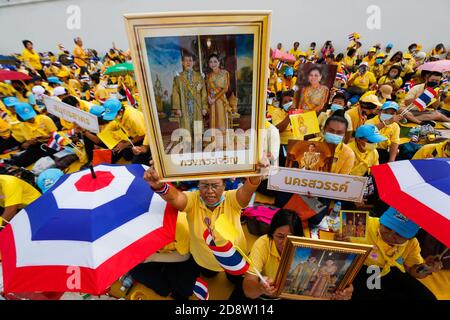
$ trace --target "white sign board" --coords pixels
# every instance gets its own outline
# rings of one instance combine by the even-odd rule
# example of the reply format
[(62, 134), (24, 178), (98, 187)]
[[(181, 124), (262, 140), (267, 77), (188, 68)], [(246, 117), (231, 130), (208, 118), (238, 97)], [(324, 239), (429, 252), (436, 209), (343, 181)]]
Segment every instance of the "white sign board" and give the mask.
[(98, 118), (94, 115), (60, 101), (48, 96), (43, 95), (43, 99), (46, 106), (48, 112), (52, 114), (69, 122), (75, 123), (84, 129), (94, 133), (98, 133), (99, 129)]
[(362, 202), (362, 201), (368, 178), (364, 177), (312, 171), (293, 168), (275, 167), (271, 167), (269, 172), (268, 189), (286, 192), (307, 195), (309, 192), (312, 196), (342, 200), (353, 202)]

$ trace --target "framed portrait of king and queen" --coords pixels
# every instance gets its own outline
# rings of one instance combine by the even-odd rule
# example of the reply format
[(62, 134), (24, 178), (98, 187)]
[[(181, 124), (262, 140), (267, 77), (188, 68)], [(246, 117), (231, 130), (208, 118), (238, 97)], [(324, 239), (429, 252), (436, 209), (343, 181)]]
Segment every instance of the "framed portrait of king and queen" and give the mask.
[(220, 12), (196, 12), (141, 14), (126, 14), (125, 21), (143, 110), (147, 124), (147, 134), (155, 166), (163, 181), (186, 180), (250, 176), (256, 174), (256, 165), (262, 154), (263, 127), (266, 94), (269, 52), (269, 34), (271, 19), (271, 11), (252, 11)]

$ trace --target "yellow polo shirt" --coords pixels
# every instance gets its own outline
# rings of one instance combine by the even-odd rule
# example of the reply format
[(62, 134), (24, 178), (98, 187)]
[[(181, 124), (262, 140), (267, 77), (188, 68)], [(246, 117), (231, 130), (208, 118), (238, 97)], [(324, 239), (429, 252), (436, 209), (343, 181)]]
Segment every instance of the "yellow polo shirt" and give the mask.
[(126, 132), (128, 136), (133, 138), (139, 136), (145, 136), (145, 122), (144, 117), (142, 112), (129, 106), (124, 106), (125, 110), (121, 119), (116, 121), (112, 121), (107, 124), (104, 130), (117, 131), (119, 127), (118, 123)]
[(449, 140), (440, 143), (434, 144), (429, 144), (425, 145), (419, 149), (413, 157), (412, 159), (417, 159), (436, 158), (441, 158), (450, 157), (450, 154), (447, 154), (445, 150), (446, 146), (449, 142)]
[[(268, 109), (268, 114), (271, 115), (272, 119), (272, 123), (275, 127), (276, 126), (284, 120), (288, 114), (284, 109), (277, 107), (269, 105), (267, 111)], [(280, 144), (285, 145), (287, 144), (289, 139), (294, 139), (294, 137), (292, 129), (290, 122), (285, 129), (284, 131), (280, 132)]]
[(80, 67), (84, 67), (86, 64), (87, 63), (83, 60), (88, 58), (83, 48), (78, 45), (75, 45), (73, 52), (74, 58), (74, 62)]
[(354, 79), (353, 83), (352, 85), (360, 88), (367, 91), (371, 85), (377, 82), (375, 77), (373, 73), (369, 71), (368, 71), (362, 76), (357, 72), (353, 73), (350, 77), (349, 81)]
[(33, 49), (32, 51), (27, 50), (29, 49), (24, 49), (21, 54), (23, 61), (28, 62), (29, 65), (34, 69), (38, 71), (38, 70), (42, 70), (42, 65), (40, 61), (40, 57), (38, 53)]
[[(355, 157), (354, 153), (350, 147), (343, 143), (339, 143), (335, 149), (333, 161), (330, 173), (343, 174), (349, 174), (354, 164)], [(323, 137), (317, 137), (319, 138), (310, 139), (310, 141), (316, 141), (323, 142), (325, 141)]]
[(380, 85), (385, 84), (389, 84), (394, 86), (394, 90), (396, 90), (402, 87), (403, 83), (403, 81), (401, 77), (399, 77), (395, 79), (391, 79), (387, 76), (383, 76), (378, 80), (378, 84)]
[(178, 212), (177, 220), (176, 225), (176, 231), (175, 240), (167, 245), (157, 252), (161, 253), (165, 253), (177, 251), (180, 255), (184, 255), (189, 253), (189, 228), (187, 220), (186, 213), (184, 212)]
[(29, 140), (34, 138), (43, 137), (48, 137), (53, 131), (57, 131), (57, 128), (55, 124), (52, 119), (45, 115), (38, 115), (33, 119), (35, 119), (35, 123), (25, 122), (22, 123), (22, 132), (25, 140)]
[[(269, 238), (268, 235), (263, 235), (256, 240), (251, 250), (250, 257), (254, 267), (263, 275), (274, 280), (276, 276), (280, 263), (281, 259), (280, 255), (276, 247), (274, 240)], [(250, 272), (255, 271), (251, 267)]]
[(200, 198), (200, 191), (185, 192), (187, 199), (187, 205), (185, 209), (189, 226), (190, 240), (190, 250), (193, 257), (197, 264), (207, 269), (214, 271), (224, 271), (219, 264), (204, 240), (203, 235), (207, 227), (205, 220), (207, 216), (211, 222), (210, 226), (216, 238), (215, 243), (219, 246), (225, 244), (225, 240), (218, 233), (214, 233), (215, 222), (220, 215), (224, 215), (227, 219), (234, 227), (238, 234), (238, 236), (234, 243), (236, 245), (245, 252), (247, 251), (247, 244), (240, 220), (242, 206), (241, 208), (236, 198), (237, 190), (225, 191), (224, 194), (225, 200), (221, 203), (212, 212), (208, 209)]
[[(328, 110), (324, 112), (319, 113), (318, 120), (320, 129), (323, 129), (324, 125), (327, 120), (332, 114), (333, 112), (330, 110)], [(347, 131), (349, 132), (353, 131), (353, 125), (352, 120), (348, 114), (346, 113), (345, 112), (344, 117), (348, 123)]]
[(348, 146), (353, 150), (355, 157), (355, 161), (352, 170), (350, 171), (350, 175), (363, 176), (369, 172), (371, 167), (379, 164), (379, 156), (377, 150), (375, 150), (368, 152), (360, 152), (356, 144), (356, 140), (350, 142)]
[(359, 104), (357, 104), (345, 112), (345, 115), (349, 117), (350, 117), (351, 121), (352, 131), (356, 131), (357, 128), (364, 124), (364, 123), (360, 116), (359, 111)]
[(10, 136), (11, 132), (9, 128), (10, 127), (7, 121), (0, 117), (0, 137), (4, 139), (8, 139)]
[[(385, 136), (388, 140), (381, 142), (377, 144), (377, 148), (387, 150), (389, 149), (391, 144), (393, 143), (400, 144), (400, 126), (396, 123), (395, 122), (387, 126), (385, 126), (381, 129), (379, 131), (381, 135)], [(372, 119), (367, 120), (365, 124), (372, 124), (376, 126), (377, 124), (381, 123), (381, 122), (378, 115)]]
[(41, 194), (34, 187), (22, 180), (14, 176), (8, 175), (0, 175), (0, 207), (9, 207), (17, 204), (21, 208), (26, 206), (37, 199)]
[(345, 67), (350, 69), (354, 67), (353, 66), (356, 64), (356, 54), (354, 57), (350, 57), (346, 55), (343, 59), (343, 63), (345, 66)]
[(365, 239), (359, 238), (352, 238), (351, 241), (358, 243), (373, 245), (374, 247), (365, 261), (364, 264), (368, 266), (375, 265), (383, 269), (381, 275), (385, 275), (389, 272), (391, 267), (398, 267), (401, 271), (405, 272), (404, 266), (411, 267), (415, 265), (425, 263), (420, 253), (420, 244), (416, 238), (409, 239), (403, 245), (397, 246), (391, 246), (384, 242), (379, 234), (379, 229), (380, 225), (379, 218), (369, 217), (367, 224), (367, 236)]

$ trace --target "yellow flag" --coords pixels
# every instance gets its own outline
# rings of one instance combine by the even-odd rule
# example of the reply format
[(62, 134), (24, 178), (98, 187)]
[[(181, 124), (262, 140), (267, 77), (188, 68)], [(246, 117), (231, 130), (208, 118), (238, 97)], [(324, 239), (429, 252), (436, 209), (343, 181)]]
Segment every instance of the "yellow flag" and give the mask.
[(304, 113), (299, 113), (290, 115), (290, 120), (293, 133), (295, 139), (303, 140), (303, 136), (313, 134), (320, 132), (319, 124), (316, 113), (317, 112), (311, 111)]
[(102, 141), (110, 150), (114, 148), (119, 142), (124, 141), (128, 141), (128, 138), (126, 134), (119, 128), (118, 130), (112, 131), (108, 130), (104, 130), (97, 134), (97, 135)]
[(214, 228), (215, 230), (223, 239), (228, 240), (230, 240), (233, 244), (238, 237), (238, 232), (229, 220), (224, 214), (221, 214), (217, 220), (215, 222)]

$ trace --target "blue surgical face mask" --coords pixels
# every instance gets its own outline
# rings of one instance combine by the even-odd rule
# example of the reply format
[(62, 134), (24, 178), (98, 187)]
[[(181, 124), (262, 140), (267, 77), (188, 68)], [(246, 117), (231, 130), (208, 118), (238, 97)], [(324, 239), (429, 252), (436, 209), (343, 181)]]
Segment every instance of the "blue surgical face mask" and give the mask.
[(386, 121), (392, 118), (393, 116), (394, 115), (383, 113), (381, 113), (380, 116), (380, 120), (382, 121)]
[(337, 145), (341, 143), (342, 142), (344, 137), (340, 135), (335, 134), (327, 132), (325, 132), (324, 137), (325, 141), (328, 143)]
[(225, 198), (224, 194), (223, 193), (221, 197), (216, 203), (212, 204), (207, 204), (202, 197), (200, 197), (201, 201), (207, 206), (210, 207), (214, 207), (218, 206), (221, 202), (223, 202)]
[(334, 112), (338, 110), (343, 110), (344, 108), (343, 106), (335, 104), (332, 104), (330, 108), (331, 111)]
[(283, 109), (287, 112), (292, 105), (293, 103), (291, 100), (290, 102), (283, 104)]
[(383, 61), (384, 60), (379, 58), (375, 60), (376, 64), (381, 64)]

